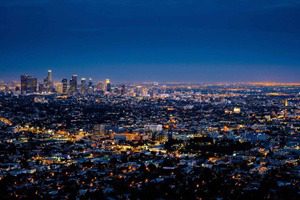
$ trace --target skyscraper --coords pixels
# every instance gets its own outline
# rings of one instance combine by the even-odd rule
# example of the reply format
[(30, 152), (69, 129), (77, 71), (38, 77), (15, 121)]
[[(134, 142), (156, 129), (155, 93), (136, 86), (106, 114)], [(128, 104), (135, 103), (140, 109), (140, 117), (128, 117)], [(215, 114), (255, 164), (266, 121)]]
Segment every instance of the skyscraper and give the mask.
[(68, 81), (65, 77), (63, 80), (62, 78), (62, 92), (63, 94), (67, 94), (68, 92)]
[(52, 92), (56, 89), (54, 89), (54, 84), (52, 74), (52, 70), (48, 70), (48, 72), (46, 78), (44, 78), (43, 83), (40, 83), (39, 87), (39, 91), (40, 93), (47, 92), (47, 93)]
[(55, 91), (59, 94), (63, 94), (63, 83), (57, 82), (55, 85)]
[(89, 78), (88, 85), (88, 94), (93, 94), (94, 90), (94, 88), (92, 78)]
[(49, 84), (50, 86), (53, 82), (52, 77), (52, 70), (48, 70), (48, 71), (47, 79)]
[(77, 92), (77, 88), (78, 86), (77, 81), (77, 77), (79, 76), (75, 75), (72, 75), (72, 79), (70, 80), (70, 84), (69, 93), (72, 94), (76, 94)]
[(45, 86), (44, 87), (46, 88), (46, 92), (53, 92), (54, 88), (52, 73), (52, 70), (49, 69), (47, 75), (46, 79), (44, 80), (44, 84)]
[(33, 93), (37, 92), (37, 78), (31, 77), (33, 76), (25, 75), (21, 75), (21, 93), (24, 94)]
[(86, 78), (81, 78), (81, 82), (80, 93), (84, 95), (87, 93), (87, 85)]
[(110, 92), (111, 92), (111, 84), (110, 79), (106, 79), (105, 82), (105, 91)]

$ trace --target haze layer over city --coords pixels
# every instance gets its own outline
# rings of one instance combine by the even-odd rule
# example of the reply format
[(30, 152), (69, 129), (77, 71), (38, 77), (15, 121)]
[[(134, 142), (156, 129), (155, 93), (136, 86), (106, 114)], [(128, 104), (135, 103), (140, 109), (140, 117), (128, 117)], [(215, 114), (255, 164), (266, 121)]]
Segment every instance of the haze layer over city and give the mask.
[(189, 199), (216, 199), (220, 200), (235, 199), (300, 199), (300, 7), (298, 0), (273, 1), (243, 0), (167, 0), (163, 1), (123, 0), (59, 0), (0, 0), (0, 199)]

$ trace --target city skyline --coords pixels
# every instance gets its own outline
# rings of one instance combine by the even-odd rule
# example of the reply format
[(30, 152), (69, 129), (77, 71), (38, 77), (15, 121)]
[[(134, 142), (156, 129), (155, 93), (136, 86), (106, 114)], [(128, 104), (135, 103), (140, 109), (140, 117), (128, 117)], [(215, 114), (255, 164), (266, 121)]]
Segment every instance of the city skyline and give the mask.
[[(141, 84), (150, 83), (173, 84), (239, 84), (266, 83), (291, 84), (300, 84), (300, 81), (294, 80), (284, 81), (276, 79), (269, 79), (263, 80), (259, 79), (255, 79), (247, 80), (249, 79), (231, 80), (224, 80), (222, 81), (214, 79), (206, 80), (184, 80), (176, 79), (178, 80), (170, 80), (166, 79), (162, 80), (145, 80), (147, 79), (141, 80), (131, 80), (113, 79), (116, 84), (126, 83), (127, 84)], [(48, 69), (45, 71), (41, 72), (41, 75), (34, 72), (25, 72), (16, 76), (16, 78), (12, 79), (7, 78), (0, 79), (0, 81), (4, 83), (19, 82), (20, 80), (20, 76), (27, 76), (35, 78), (38, 82), (42, 83), (46, 79), (48, 79), (49, 72), (51, 73), (51, 82), (56, 83), (61, 82), (65, 79), (70, 81), (74, 75), (80, 79), (78, 80), (85, 79), (90, 79), (97, 82), (105, 82), (110, 77), (108, 76), (104, 77), (104, 76), (96, 78), (97, 76), (90, 74), (90, 75), (86, 73), (82, 74), (75, 73), (63, 74), (59, 74), (59, 76), (56, 74), (52, 75), (52, 69)], [(45, 72), (48, 73), (47, 77), (45, 79)]]
[(255, 199), (293, 200), (300, 199), (300, 9), (300, 0), (88, 0), (0, 0), (0, 199), (86, 199), (90, 200), (105, 199), (157, 199), (161, 200), (184, 199), (250, 200)]
[(18, 80), (20, 74), (28, 73), (42, 79), (45, 70), (49, 68), (56, 72), (56, 77), (62, 78), (72, 74), (80, 74), (84, 77), (90, 76), (94, 79), (105, 79), (106, 77), (123, 82), (164, 81), (195, 82), (227, 82), (256, 81), (299, 82), (300, 64), (300, 42), (299, 38), (300, 28), (300, 6), (299, 2), (291, 0), (283, 2), (278, 0), (272, 1), (244, 1), (238, 2), (231, 0), (225, 3), (217, 0), (209, 1), (186, 1), (176, 0), (160, 2), (120, 1), (58, 1), (25, 1), (13, 0), (0, 2), (0, 50), (1, 54), (0, 65), (0, 80)]

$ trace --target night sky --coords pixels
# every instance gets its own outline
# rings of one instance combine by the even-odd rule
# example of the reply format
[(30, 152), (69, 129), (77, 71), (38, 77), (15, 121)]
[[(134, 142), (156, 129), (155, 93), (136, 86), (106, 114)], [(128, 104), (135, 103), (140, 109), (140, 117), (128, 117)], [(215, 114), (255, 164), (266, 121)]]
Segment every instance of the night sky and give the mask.
[(0, 80), (7, 80), (18, 79), (19, 75), (23, 73), (31, 74), (40, 78), (45, 77), (49, 68), (54, 71), (54, 77), (57, 81), (64, 77), (70, 78), (71, 74), (77, 74), (81, 77), (91, 77), (97, 80), (107, 78), (117, 82), (128, 81), (136, 82), (143, 81), (177, 81), (200, 82), (275, 81), (293, 82), (300, 81), (300, 0), (294, 0), (74, 0), (70, 1), (58, 0), (0, 0)]

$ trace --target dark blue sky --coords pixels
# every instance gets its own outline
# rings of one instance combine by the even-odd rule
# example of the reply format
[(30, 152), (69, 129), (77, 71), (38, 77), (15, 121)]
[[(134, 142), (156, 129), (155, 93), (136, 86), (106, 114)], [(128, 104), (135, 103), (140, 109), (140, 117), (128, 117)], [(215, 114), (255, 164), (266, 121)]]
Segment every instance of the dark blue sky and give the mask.
[(68, 1), (60, 0), (0, 0), (0, 80), (17, 79), (21, 73), (29, 73), (40, 78), (46, 75), (46, 69), (51, 68), (54, 72), (54, 78), (70, 77), (74, 72), (80, 76), (102, 79), (108, 77), (115, 81), (190, 81), (194, 82), (277, 81), (284, 81), (289, 82), (300, 81), (300, 0), (294, 0), (146, 0), (72, 0)]

